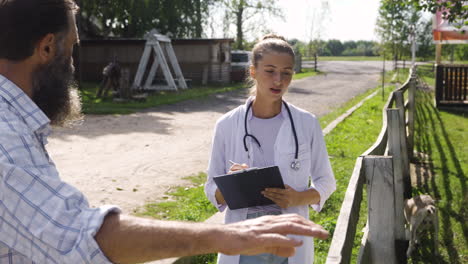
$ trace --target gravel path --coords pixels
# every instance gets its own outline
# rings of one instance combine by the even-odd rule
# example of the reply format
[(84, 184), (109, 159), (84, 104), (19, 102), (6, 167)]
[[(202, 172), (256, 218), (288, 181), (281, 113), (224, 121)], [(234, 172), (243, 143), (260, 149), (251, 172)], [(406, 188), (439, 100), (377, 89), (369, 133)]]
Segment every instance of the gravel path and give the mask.
[[(104, 204), (118, 204), (125, 212), (130, 213), (148, 201), (160, 200), (171, 187), (188, 183), (183, 177), (206, 170), (213, 127), (217, 119), (224, 113), (244, 102), (247, 96), (246, 91), (242, 90), (209, 96), (203, 99), (191, 100), (171, 105), (162, 106), (134, 114), (119, 116), (87, 116), (82, 125), (71, 129), (56, 128), (50, 139), (48, 149), (60, 172), (63, 179), (75, 186), (87, 196), (91, 205), (96, 206)], [(325, 74), (294, 81), (290, 86), (290, 92), (285, 96), (286, 100), (319, 116), (324, 115), (359, 94), (378, 85), (378, 80), (382, 62), (360, 62), (322, 62), (318, 68)]]

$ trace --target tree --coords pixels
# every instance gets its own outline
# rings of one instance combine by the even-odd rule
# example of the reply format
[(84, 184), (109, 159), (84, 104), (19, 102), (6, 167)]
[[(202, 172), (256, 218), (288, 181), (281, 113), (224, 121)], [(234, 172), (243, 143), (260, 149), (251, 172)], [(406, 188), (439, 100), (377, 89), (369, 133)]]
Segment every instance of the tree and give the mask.
[(330, 52), (332, 56), (341, 56), (343, 51), (344, 51), (344, 47), (340, 40), (332, 39), (327, 42), (327, 47)]
[(441, 9), (444, 19), (447, 19), (451, 23), (459, 21), (464, 21), (466, 26), (468, 23), (468, 6), (466, 6), (465, 1), (461, 0), (408, 0), (404, 1), (400, 1), (403, 6), (412, 6), (419, 10), (428, 11), (432, 13), (435, 13)]
[(412, 31), (416, 30), (416, 26), (420, 16), (417, 10), (413, 7), (402, 4), (402, 1), (388, 0), (381, 0), (381, 4), (379, 10), (379, 14), (376, 25), (376, 31), (382, 42), (382, 51), (387, 54), (391, 53), (396, 66), (396, 61), (405, 55), (409, 55), (409, 36)]
[(329, 4), (327, 0), (322, 0), (320, 4), (320, 9), (313, 9), (312, 16), (310, 24), (309, 23), (310, 28), (309, 32), (310, 32), (309, 38), (308, 49), (309, 56), (317, 57), (320, 52), (324, 50), (325, 46), (325, 42), (322, 39), (325, 30), (325, 26), (324, 26), (329, 18), (330, 9)]
[(164, 34), (169, 34), (175, 37), (201, 37), (209, 8), (216, 0), (135, 0), (131, 1), (125, 0), (80, 0), (76, 2), (80, 5), (79, 21), (81, 34), (90, 38), (115, 36), (124, 37), (141, 37), (150, 29), (155, 28)]
[(263, 12), (266, 14), (279, 17), (283, 16), (282, 12), (276, 5), (277, 0), (223, 0), (222, 2), (227, 11), (230, 19), (236, 26), (236, 36), (235, 49), (244, 49), (244, 34), (245, 30), (244, 26), (247, 21)]
[(433, 58), (435, 55), (435, 47), (433, 43), (432, 28), (432, 19), (427, 19), (429, 20), (425, 20), (421, 21), (420, 26), (421, 24), (420, 29), (417, 33), (417, 40), (418, 48), (416, 53), (417, 57), (424, 58), (422, 59)]

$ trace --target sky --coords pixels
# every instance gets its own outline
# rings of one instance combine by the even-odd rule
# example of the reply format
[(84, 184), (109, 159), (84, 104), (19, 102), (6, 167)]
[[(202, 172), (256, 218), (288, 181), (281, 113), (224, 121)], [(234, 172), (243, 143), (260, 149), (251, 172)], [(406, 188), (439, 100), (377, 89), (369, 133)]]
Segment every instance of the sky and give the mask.
[(328, 2), (328, 19), (325, 19), (320, 33), (322, 39), (337, 39), (342, 41), (353, 40), (378, 40), (374, 32), (380, 0), (330, 0), (326, 1), (320, 0), (279, 0), (279, 5), (283, 10), (285, 17), (285, 21), (274, 20), (272, 29), (278, 33), (288, 38), (296, 38), (302, 40), (310, 40), (311, 24), (316, 25), (315, 28), (319, 25), (318, 19), (322, 9), (322, 2)]
[[(378, 40), (374, 33), (380, 0), (278, 0), (278, 6), (282, 9), (285, 20), (264, 16), (265, 26), (259, 25), (255, 32), (247, 32), (245, 37), (250, 40), (256, 39), (263, 35), (262, 29), (272, 31), (283, 36), (288, 39), (296, 38), (305, 41), (317, 38), (314, 32), (315, 37), (311, 37), (311, 24), (315, 25), (314, 28), (318, 28), (319, 22), (311, 22), (319, 20), (322, 2), (328, 2), (329, 5), (327, 19), (323, 20), (322, 26), (320, 32), (320, 38), (325, 40), (332, 39), (337, 39), (342, 41), (353, 40)], [(222, 12), (215, 12), (211, 20), (211, 24), (206, 30), (209, 37), (235, 37), (235, 27), (231, 24), (229, 36), (223, 36), (222, 29)]]

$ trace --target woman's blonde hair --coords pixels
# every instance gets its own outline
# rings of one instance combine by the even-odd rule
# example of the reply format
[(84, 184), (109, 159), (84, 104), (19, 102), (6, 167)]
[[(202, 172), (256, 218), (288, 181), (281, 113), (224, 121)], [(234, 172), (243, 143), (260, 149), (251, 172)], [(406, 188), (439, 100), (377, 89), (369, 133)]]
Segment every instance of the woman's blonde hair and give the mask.
[[(266, 54), (273, 52), (281, 53), (285, 53), (289, 55), (295, 60), (295, 55), (294, 51), (292, 47), (286, 40), (283, 36), (272, 34), (267, 34), (260, 39), (254, 46), (252, 50), (251, 63), (252, 66), (257, 67), (259, 62), (264, 56)], [(246, 80), (247, 84), (251, 85), (250, 92), (251, 96), (256, 94), (256, 87), (255, 80), (248, 73)]]

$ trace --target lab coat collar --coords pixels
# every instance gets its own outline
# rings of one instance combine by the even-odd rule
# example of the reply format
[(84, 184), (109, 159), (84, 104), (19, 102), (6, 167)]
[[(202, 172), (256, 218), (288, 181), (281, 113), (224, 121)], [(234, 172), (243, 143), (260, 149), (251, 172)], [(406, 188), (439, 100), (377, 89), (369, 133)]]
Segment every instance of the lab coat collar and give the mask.
[[(254, 101), (255, 97), (256, 96), (250, 96), (246, 101), (243, 107), (243, 116), (245, 116), (245, 112), (247, 109), (250, 103)], [(289, 116), (286, 109), (282, 103), (281, 105), (281, 110), (280, 114), (282, 115), (283, 119), (284, 120), (289, 119)], [(250, 121), (253, 117), (253, 112), (251, 108), (247, 116), (247, 120)], [(283, 100), (283, 102), (285, 102), (291, 109), (291, 105)]]

